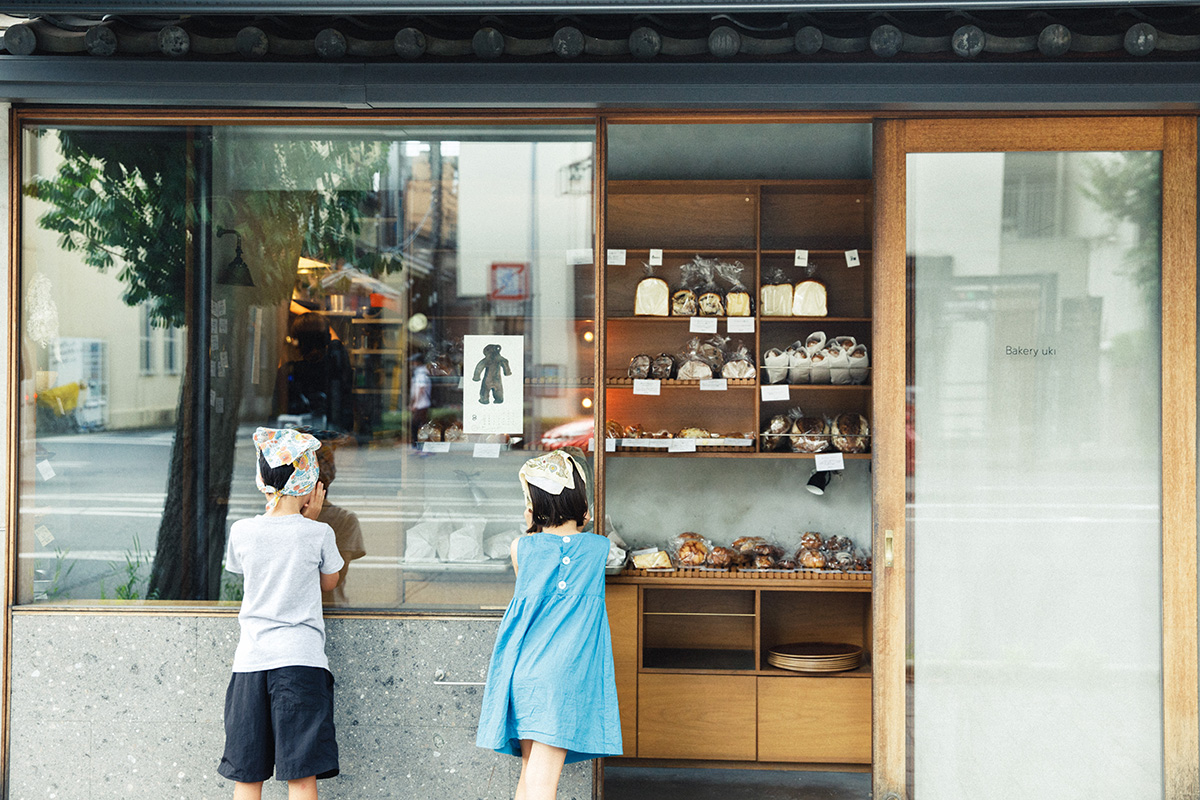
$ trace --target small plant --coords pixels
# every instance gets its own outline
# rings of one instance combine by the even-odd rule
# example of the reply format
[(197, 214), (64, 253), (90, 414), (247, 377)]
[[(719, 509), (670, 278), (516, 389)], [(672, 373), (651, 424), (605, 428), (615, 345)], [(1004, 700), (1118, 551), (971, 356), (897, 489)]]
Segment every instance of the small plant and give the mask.
[[(116, 599), (123, 600), (137, 600), (142, 599), (137, 586), (143, 581), (142, 570), (150, 565), (152, 560), (152, 556), (140, 547), (140, 541), (135, 534), (133, 541), (133, 548), (125, 552), (125, 564), (110, 564), (114, 576), (122, 581), (115, 588)], [(101, 599), (106, 599), (106, 591), (105, 582), (101, 580)], [(156, 599), (156, 593), (149, 593), (145, 599)]]
[[(75, 566), (75, 562), (67, 563), (68, 550), (56, 547), (54, 553), (53, 567), (48, 578), (42, 577), (35, 579), (35, 586), (40, 583), (45, 587), (38, 591), (35, 600), (49, 600), (64, 599), (68, 597), (65, 584)], [(46, 576), (46, 569), (39, 568), (34, 571), (36, 576)]]
[(222, 582), (220, 596), (220, 600), (241, 602), (244, 598), (244, 584), (242, 575), (223, 571), (222, 576)]

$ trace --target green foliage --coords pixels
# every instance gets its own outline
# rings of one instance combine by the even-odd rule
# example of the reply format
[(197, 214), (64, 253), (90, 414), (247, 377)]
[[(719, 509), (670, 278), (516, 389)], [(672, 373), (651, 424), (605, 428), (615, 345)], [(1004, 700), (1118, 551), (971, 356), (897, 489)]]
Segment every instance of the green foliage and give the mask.
[[(139, 588), (141, 583), (145, 580), (141, 572), (151, 564), (152, 558), (150, 554), (140, 548), (140, 539), (134, 534), (132, 550), (125, 551), (125, 564), (110, 563), (112, 576), (117, 578), (119, 582), (115, 589), (115, 598), (121, 600), (137, 600), (141, 599)], [(107, 599), (105, 583), (102, 579), (100, 589), (101, 599)], [(156, 593), (148, 593), (145, 599), (158, 599)]]
[(1115, 157), (1093, 157), (1086, 163), (1090, 185), (1083, 189), (1084, 194), (1104, 212), (1116, 220), (1134, 224), (1138, 231), (1137, 242), (1124, 254), (1125, 272), (1138, 287), (1144, 301), (1152, 308), (1157, 308), (1161, 294), (1161, 157), (1159, 152), (1121, 152)]
[(130, 305), (147, 304), (152, 320), (158, 325), (179, 326), (184, 323), (186, 176), (185, 141), (182, 132), (58, 131), (62, 162), (54, 178), (36, 177), (23, 188), (26, 195), (46, 202), (52, 207), (38, 218), (39, 227), (59, 233), (59, 244), (66, 252), (78, 252), (85, 263), (104, 272), (116, 267), (125, 286), (123, 300)]
[(387, 146), (381, 142), (346, 140), (324, 141), (308, 138), (236, 139), (214, 159), (217, 169), (226, 170), (229, 182), (243, 188), (212, 199), (212, 220), (201, 219), (203, 204), (188, 205), (197, 183), (186, 129), (102, 129), (45, 131), (40, 135), (57, 135), (62, 160), (53, 176), (35, 176), (22, 191), (51, 207), (37, 219), (41, 228), (58, 233), (62, 249), (80, 254), (83, 262), (104, 272), (115, 268), (124, 287), (123, 300), (130, 305), (147, 304), (154, 324), (177, 327), (184, 325), (189, 221), (237, 229), (258, 287), (258, 303), (282, 302), (290, 296), (300, 253), (328, 262), (348, 261), (364, 271), (378, 274), (400, 264), (381, 260), (372, 249), (358, 247), (363, 213), (369, 209), (373, 176), (387, 169)]

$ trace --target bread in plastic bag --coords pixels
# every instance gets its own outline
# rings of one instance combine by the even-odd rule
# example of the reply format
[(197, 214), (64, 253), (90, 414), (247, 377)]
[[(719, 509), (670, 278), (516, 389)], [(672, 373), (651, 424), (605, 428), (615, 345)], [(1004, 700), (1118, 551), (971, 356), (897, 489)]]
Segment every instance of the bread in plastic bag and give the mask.
[(692, 537), (676, 536), (668, 544), (668, 550), (680, 567), (693, 568), (703, 565), (707, 559), (712, 547), (711, 541), (696, 534)]
[(628, 377), (634, 379), (645, 379), (650, 377), (650, 373), (652, 361), (651, 357), (646, 354), (637, 354), (631, 358), (629, 367), (627, 373)]
[(654, 357), (649, 366), (649, 377), (653, 379), (664, 380), (675, 378), (676, 364), (674, 357), (665, 353), (661, 353)]
[(729, 379), (751, 379), (756, 377), (757, 371), (748, 348), (744, 343), (738, 342), (735, 346), (729, 349), (721, 373), (722, 377)]
[(653, 268), (647, 264), (643, 264), (647, 277), (641, 280), (636, 287), (634, 305), (634, 314), (638, 316), (668, 316), (670, 304), (670, 291), (666, 281), (653, 275)]
[(800, 409), (796, 408), (789, 411), (789, 418), (793, 420), (791, 432), (788, 438), (793, 451), (803, 453), (818, 453), (825, 452), (830, 449), (829, 428), (825, 420), (812, 417), (805, 417)]
[(739, 261), (729, 262), (717, 261), (714, 266), (717, 276), (730, 286), (725, 295), (725, 312), (727, 316), (751, 316), (753, 312), (751, 294), (740, 279), (746, 267)]
[(771, 277), (761, 289), (760, 308), (762, 316), (766, 317), (781, 316), (786, 317), (792, 315), (792, 307), (794, 299), (794, 287), (786, 278), (781, 270), (776, 270)]
[(819, 281), (813, 280), (807, 280), (799, 283), (794, 287), (793, 300), (791, 311), (791, 316), (816, 317), (822, 317), (827, 315), (827, 293), (825, 285)]
[(835, 418), (832, 425), (832, 436), (831, 440), (834, 448), (844, 453), (867, 453), (870, 448), (870, 434), (868, 421), (863, 415), (855, 413), (842, 413)]

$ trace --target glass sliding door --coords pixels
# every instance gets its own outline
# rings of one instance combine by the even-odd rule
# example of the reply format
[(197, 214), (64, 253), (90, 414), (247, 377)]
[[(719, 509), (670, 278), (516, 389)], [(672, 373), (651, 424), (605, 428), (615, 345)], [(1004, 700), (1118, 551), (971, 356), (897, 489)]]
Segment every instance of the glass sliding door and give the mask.
[(914, 799), (1019, 794), (1032, 797), (1156, 797), (1162, 794), (1162, 636), (1160, 284), (1161, 158), (1158, 152), (911, 153), (908, 157), (907, 230), (912, 267), (910, 393), (914, 461), (909, 509)]
[(1188, 424), (1195, 414), (1195, 120), (1126, 119), (889, 121), (876, 127), (878, 296), (876, 337), (891, 336), (876, 366), (876, 408), (905, 405), (904, 420), (876, 431), (876, 547), (886, 555), (876, 583), (876, 680), (875, 797), (914, 800), (969, 797), (1140, 798), (1196, 796), (1195, 431)]

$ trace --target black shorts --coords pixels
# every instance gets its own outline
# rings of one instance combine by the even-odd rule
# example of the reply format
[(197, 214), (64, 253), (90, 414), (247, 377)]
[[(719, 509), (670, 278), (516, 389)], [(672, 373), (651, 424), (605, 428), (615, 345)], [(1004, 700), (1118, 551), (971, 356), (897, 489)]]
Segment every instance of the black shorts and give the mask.
[(307, 666), (290, 666), (258, 672), (233, 673), (226, 694), (224, 723), (226, 735), (225, 749), (218, 771), (222, 776), (238, 782), (255, 783), (269, 779), (274, 771), (277, 780), (285, 781), (315, 776), (319, 779), (335, 777), (339, 772), (338, 756), (333, 717), (333, 677), (327, 669)]

